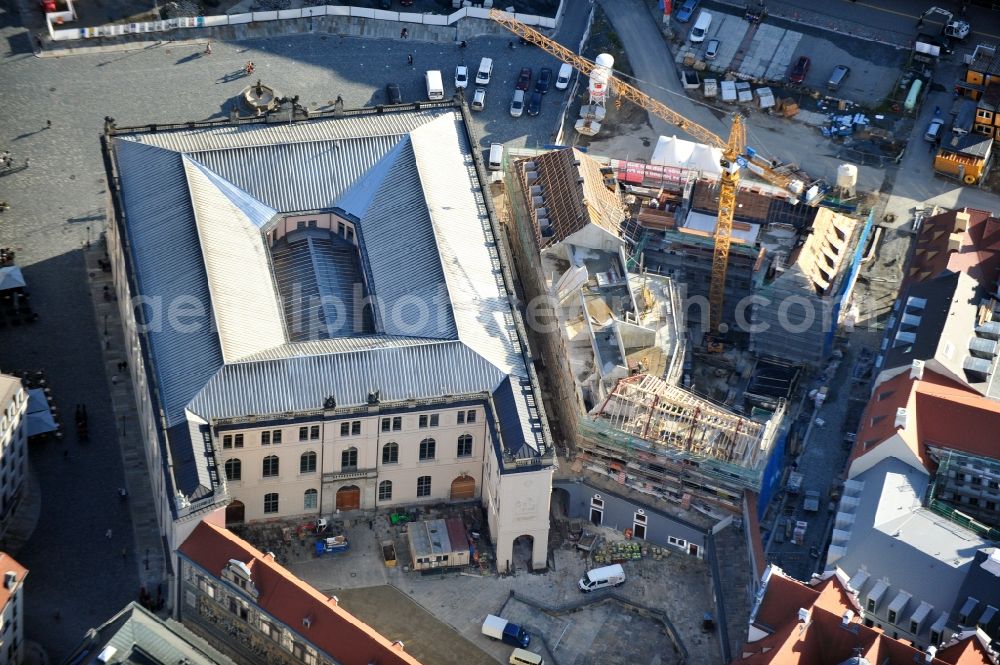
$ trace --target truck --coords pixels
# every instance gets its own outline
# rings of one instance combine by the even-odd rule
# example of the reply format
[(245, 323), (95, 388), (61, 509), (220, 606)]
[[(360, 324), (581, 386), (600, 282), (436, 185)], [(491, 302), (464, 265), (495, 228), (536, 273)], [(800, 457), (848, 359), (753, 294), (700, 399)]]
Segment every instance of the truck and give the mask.
[(923, 27), (924, 19), (937, 13), (943, 17), (944, 24), (940, 33), (947, 37), (963, 41), (968, 37), (971, 32), (971, 26), (967, 21), (960, 19), (955, 19), (953, 13), (945, 9), (939, 7), (933, 6), (919, 16), (917, 28)]
[(315, 553), (317, 557), (321, 557), (327, 554), (335, 554), (348, 551), (350, 546), (346, 536), (342, 535), (316, 540), (315, 548)]
[(484, 621), (482, 627), (482, 633), (487, 636), (516, 647), (527, 648), (530, 643), (530, 634), (518, 625), (495, 615), (489, 614)]
[(595, 590), (612, 586), (619, 586), (625, 582), (625, 576), (624, 569), (620, 563), (589, 570), (579, 581), (579, 587), (582, 593), (588, 593)]
[(797, 495), (801, 490), (804, 477), (802, 473), (795, 471), (789, 473), (786, 485), (786, 491), (792, 495)]

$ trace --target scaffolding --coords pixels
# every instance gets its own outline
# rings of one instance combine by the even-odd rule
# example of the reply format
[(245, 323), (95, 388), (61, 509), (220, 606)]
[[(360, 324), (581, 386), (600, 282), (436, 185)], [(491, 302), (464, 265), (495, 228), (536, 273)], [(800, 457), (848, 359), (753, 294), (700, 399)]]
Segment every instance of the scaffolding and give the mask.
[(609, 471), (618, 471), (619, 482), (659, 495), (676, 497), (688, 494), (734, 510), (739, 508), (743, 489), (759, 491), (768, 459), (786, 409), (785, 401), (779, 399), (774, 411), (754, 410), (754, 419), (738, 414), (654, 376), (641, 374), (621, 379), (598, 410), (581, 419), (582, 446), (592, 461), (604, 463)]

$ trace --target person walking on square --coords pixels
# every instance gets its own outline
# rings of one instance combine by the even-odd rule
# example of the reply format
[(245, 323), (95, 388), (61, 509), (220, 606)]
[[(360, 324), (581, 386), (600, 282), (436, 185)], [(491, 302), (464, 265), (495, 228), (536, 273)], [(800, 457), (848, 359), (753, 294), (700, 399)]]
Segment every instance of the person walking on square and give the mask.
[(407, 59), (408, 65), (412, 66), (413, 64), (413, 56), (412, 54), (408, 54)]

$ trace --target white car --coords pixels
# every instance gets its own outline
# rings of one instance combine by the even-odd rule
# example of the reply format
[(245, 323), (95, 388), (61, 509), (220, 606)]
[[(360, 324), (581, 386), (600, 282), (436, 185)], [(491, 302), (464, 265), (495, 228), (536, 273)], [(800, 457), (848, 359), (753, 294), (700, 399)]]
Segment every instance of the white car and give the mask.
[(524, 91), (519, 89), (514, 91), (514, 93), (510, 108), (510, 115), (515, 118), (521, 117), (524, 110)]
[(480, 111), (484, 110), (485, 104), (486, 89), (478, 86), (475, 90), (471, 106), (473, 111)]
[(468, 68), (465, 66), (457, 66), (455, 72), (455, 85), (456, 89), (465, 89), (468, 85)]

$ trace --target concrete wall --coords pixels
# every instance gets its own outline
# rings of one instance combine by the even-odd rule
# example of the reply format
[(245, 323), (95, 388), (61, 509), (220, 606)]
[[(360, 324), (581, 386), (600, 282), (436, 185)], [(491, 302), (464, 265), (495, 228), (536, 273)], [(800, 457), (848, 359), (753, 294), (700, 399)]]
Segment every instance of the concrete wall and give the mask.
[(495, 542), (498, 572), (509, 570), (513, 560), (513, 542), (520, 536), (532, 537), (532, 567), (536, 570), (546, 569), (547, 564), (549, 519), (553, 466), (548, 466), (529, 471), (520, 471), (501, 475), (496, 510), (498, 521)]
[[(641, 509), (646, 517), (646, 541), (652, 544), (668, 547), (681, 547), (673, 539), (698, 546), (699, 556), (704, 556), (706, 544), (706, 533), (696, 525), (672, 516), (649, 505), (636, 502), (619, 495), (591, 486), (586, 483), (566, 480), (555, 480), (552, 489), (565, 491), (570, 496), (566, 507), (569, 518), (590, 521), (592, 507), (594, 498), (600, 496), (599, 501), (603, 502), (601, 525), (623, 532), (627, 528), (635, 528), (635, 515)], [(656, 501), (650, 496), (650, 503)]]

